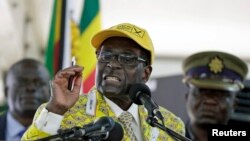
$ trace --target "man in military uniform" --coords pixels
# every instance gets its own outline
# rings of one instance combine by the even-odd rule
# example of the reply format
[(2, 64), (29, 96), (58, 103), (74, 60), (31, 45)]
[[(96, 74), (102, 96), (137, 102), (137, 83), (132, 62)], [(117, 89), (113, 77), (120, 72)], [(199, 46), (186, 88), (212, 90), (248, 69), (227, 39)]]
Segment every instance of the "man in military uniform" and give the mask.
[(186, 126), (186, 136), (191, 139), (195, 141), (206, 141), (208, 133), (207, 132), (207, 127), (212, 124), (227, 124), (230, 117), (234, 110), (236, 95), (244, 86), (243, 83), (248, 71), (247, 65), (239, 58), (233, 55), (227, 53), (214, 51), (207, 51), (205, 52), (200, 52), (192, 55), (187, 58), (183, 63), (184, 78), (183, 81), (187, 85), (189, 89), (186, 95), (186, 104), (187, 112), (189, 117), (189, 121)]

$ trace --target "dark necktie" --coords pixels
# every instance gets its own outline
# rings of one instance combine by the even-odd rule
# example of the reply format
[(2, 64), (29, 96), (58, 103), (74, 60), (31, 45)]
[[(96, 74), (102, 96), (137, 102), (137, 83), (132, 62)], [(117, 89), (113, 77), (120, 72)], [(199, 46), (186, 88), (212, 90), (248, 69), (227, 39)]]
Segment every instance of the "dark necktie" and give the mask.
[(17, 135), (17, 137), (19, 137), (21, 139), (26, 130), (27, 129), (24, 129), (20, 131)]

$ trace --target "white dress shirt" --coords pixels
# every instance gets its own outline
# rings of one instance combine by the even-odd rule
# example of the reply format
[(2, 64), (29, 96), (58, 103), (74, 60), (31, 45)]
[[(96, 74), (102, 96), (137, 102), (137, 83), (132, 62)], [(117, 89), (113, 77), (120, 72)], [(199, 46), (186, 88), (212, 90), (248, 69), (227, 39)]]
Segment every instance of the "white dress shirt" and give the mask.
[(6, 131), (6, 140), (9, 141), (19, 141), (20, 139), (20, 137), (18, 137), (19, 132), (25, 130), (26, 128), (21, 124), (12, 116), (10, 112), (7, 112), (7, 116)]

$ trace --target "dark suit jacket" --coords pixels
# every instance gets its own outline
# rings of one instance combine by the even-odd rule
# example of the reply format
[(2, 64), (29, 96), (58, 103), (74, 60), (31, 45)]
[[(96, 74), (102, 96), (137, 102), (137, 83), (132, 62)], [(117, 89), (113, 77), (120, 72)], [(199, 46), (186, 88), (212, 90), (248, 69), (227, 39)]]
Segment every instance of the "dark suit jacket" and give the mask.
[(7, 113), (2, 113), (4, 114), (0, 115), (0, 140), (5, 140), (6, 136), (5, 137), (6, 131), (7, 117)]
[(186, 132), (185, 136), (193, 141), (198, 141), (196, 137), (194, 135), (191, 129), (191, 125), (190, 125), (189, 121), (185, 124), (185, 129), (186, 131), (185, 134)]

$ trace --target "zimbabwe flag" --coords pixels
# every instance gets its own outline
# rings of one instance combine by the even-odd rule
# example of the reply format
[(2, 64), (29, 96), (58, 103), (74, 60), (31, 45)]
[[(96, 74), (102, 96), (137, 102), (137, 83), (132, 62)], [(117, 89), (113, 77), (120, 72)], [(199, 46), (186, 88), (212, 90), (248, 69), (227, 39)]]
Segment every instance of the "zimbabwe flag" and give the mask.
[[(101, 22), (99, 8), (99, 0), (85, 0), (83, 3), (83, 7), (80, 21), (81, 22), (77, 23), (71, 19), (70, 25), (67, 22), (67, 7), (67, 0), (54, 0), (53, 15), (52, 15), (50, 31), (48, 45), (46, 52), (46, 65), (49, 70), (52, 78), (57, 71), (70, 65), (70, 58), (75, 55), (77, 64), (84, 67), (83, 76), (83, 92), (86, 93), (94, 86), (95, 78), (95, 69), (96, 61), (95, 50), (91, 44), (91, 39), (93, 35), (101, 29)], [(70, 36), (68, 36), (68, 31), (70, 31)], [(69, 65), (64, 65), (65, 63)]]

